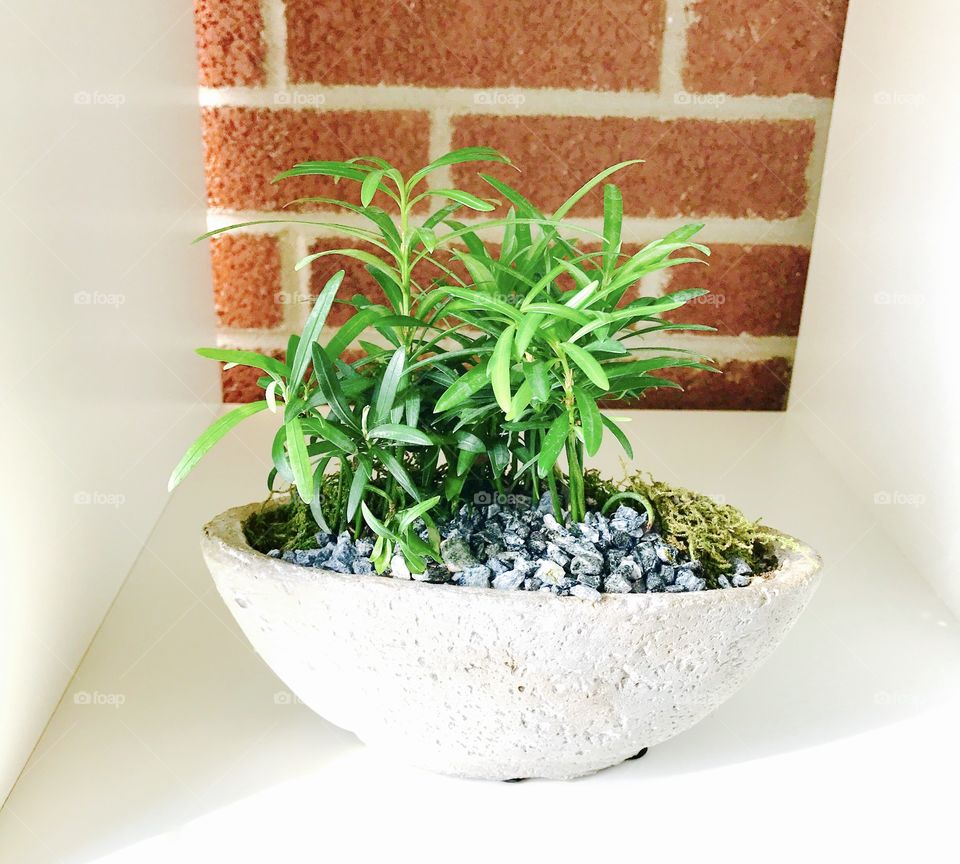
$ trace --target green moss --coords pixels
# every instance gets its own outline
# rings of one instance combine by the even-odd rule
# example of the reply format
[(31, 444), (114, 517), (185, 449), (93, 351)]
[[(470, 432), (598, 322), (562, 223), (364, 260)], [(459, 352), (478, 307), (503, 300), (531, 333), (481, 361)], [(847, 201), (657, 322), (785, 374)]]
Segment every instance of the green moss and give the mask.
[(314, 535), (320, 530), (307, 505), (295, 495), (284, 501), (268, 500), (246, 520), (243, 527), (248, 543), (256, 550), (265, 553), (275, 549), (286, 551), (315, 545)]
[(627, 491), (637, 493), (650, 501), (655, 511), (655, 528), (672, 543), (686, 550), (690, 557), (702, 561), (710, 583), (714, 583), (718, 574), (730, 572), (734, 558), (743, 558), (755, 572), (764, 572), (775, 566), (774, 544), (789, 542), (756, 521), (750, 521), (735, 507), (720, 503), (705, 495), (657, 481), (639, 472), (630, 475), (620, 484), (601, 478), (597, 472), (591, 470), (585, 479), (588, 496), (601, 508), (611, 496)]
[[(275, 548), (284, 551), (315, 547), (315, 534), (321, 530), (308, 505), (295, 494), (288, 495), (284, 492), (281, 498), (271, 495), (256, 512), (249, 516), (243, 526), (248, 543), (256, 550), (265, 553)], [(323, 517), (332, 530), (337, 530), (339, 523), (339, 474), (328, 474), (323, 477), (319, 498)]]

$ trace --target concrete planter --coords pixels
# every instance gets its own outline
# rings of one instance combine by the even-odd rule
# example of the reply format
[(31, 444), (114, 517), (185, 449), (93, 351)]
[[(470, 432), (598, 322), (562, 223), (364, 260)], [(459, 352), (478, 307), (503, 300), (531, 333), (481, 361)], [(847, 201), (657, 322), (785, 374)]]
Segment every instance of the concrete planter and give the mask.
[(301, 567), (257, 553), (246, 542), (240, 525), (259, 504), (229, 510), (203, 528), (203, 553), (218, 590), (254, 647), (291, 691), (316, 712), (371, 745), (386, 747), (415, 765), (443, 773), (486, 779), (571, 778), (612, 766), (693, 726), (735, 692), (781, 641), (808, 602), (818, 582), (820, 559), (812, 550), (782, 553), (779, 567), (770, 578), (755, 578), (749, 587), (678, 594), (608, 594), (597, 602), (525, 592), (426, 584), (372, 576), (349, 576)]

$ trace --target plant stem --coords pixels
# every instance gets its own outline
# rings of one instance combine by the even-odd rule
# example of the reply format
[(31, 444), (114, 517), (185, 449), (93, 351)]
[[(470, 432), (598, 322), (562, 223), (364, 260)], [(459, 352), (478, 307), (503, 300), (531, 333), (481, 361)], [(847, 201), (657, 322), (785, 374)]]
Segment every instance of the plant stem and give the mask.
[(566, 450), (568, 465), (568, 491), (570, 518), (572, 522), (582, 522), (585, 516), (585, 498), (583, 474), (578, 451), (578, 444), (575, 431), (571, 430), (566, 443)]
[(576, 415), (573, 374), (562, 351), (556, 352), (560, 360), (563, 372), (564, 403), (568, 414), (569, 428), (566, 444), (566, 450), (568, 465), (568, 500), (571, 522), (581, 522), (585, 515), (585, 501), (582, 454), (579, 448), (576, 430)]
[(558, 522), (562, 522), (563, 518), (562, 509), (560, 505), (560, 498), (556, 480), (556, 474), (555, 469), (551, 469), (547, 476), (548, 486), (551, 496), (551, 500), (554, 516)]

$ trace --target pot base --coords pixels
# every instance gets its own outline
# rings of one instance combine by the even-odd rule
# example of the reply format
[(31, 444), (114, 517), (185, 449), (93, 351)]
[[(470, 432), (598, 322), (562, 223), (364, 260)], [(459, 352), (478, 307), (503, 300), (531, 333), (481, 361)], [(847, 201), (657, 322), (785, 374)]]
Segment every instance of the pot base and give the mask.
[[(632, 761), (640, 759), (647, 754), (649, 748), (645, 747), (633, 756), (628, 757), (625, 761)], [(516, 783), (523, 782), (532, 778), (522, 777), (520, 778), (511, 778), (500, 781), (507, 783)]]
[(202, 549), (219, 591), (256, 650), (297, 697), (333, 724), (352, 731), (366, 744), (403, 755), (409, 763), (441, 773), (480, 779), (509, 780), (528, 778), (568, 779), (587, 775), (642, 755), (644, 746), (654, 746), (693, 726), (734, 693), (778, 644), (800, 614), (816, 586), (820, 561), (813, 551), (794, 540), (777, 550), (778, 567), (743, 588), (682, 593), (604, 594), (599, 600), (342, 574), (288, 563), (253, 551), (243, 535), (242, 522), (259, 504), (226, 512), (206, 527)]

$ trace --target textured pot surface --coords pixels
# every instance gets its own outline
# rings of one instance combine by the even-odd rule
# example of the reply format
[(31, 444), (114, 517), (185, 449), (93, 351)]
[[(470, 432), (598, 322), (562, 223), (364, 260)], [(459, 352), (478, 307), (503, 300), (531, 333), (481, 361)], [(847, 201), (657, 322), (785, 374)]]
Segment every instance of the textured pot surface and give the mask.
[(372, 576), (354, 576), (298, 566), (257, 553), (246, 543), (241, 523), (259, 504), (229, 510), (203, 528), (203, 554), (223, 598), (255, 649), (293, 692), (316, 712), (371, 745), (387, 747), (413, 764), (448, 774), (495, 779), (535, 777), (571, 778), (614, 765), (691, 727), (727, 699), (768, 656), (799, 616), (816, 587), (821, 560), (813, 550), (781, 551), (779, 568), (769, 577), (755, 577), (749, 587), (675, 594), (605, 594), (596, 602), (537, 593), (429, 584)]

